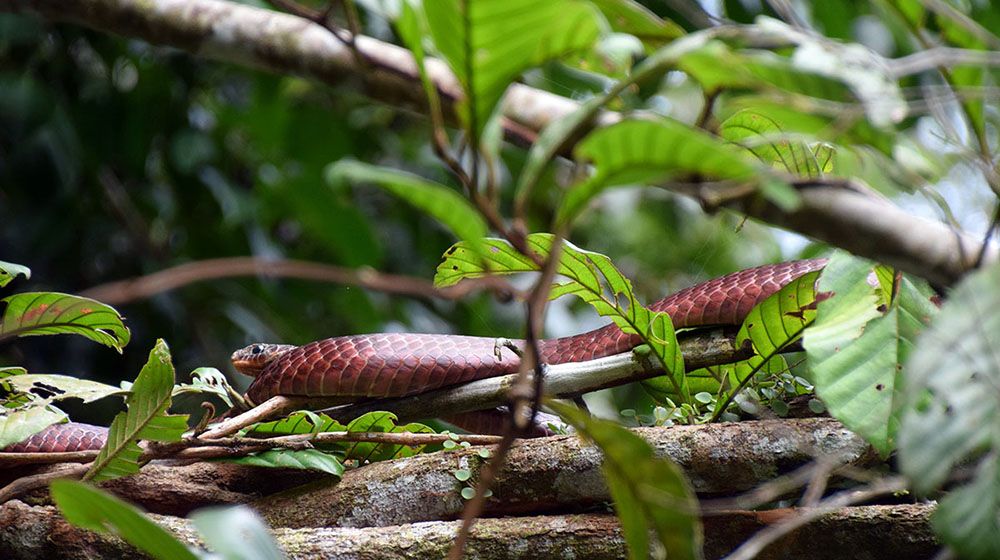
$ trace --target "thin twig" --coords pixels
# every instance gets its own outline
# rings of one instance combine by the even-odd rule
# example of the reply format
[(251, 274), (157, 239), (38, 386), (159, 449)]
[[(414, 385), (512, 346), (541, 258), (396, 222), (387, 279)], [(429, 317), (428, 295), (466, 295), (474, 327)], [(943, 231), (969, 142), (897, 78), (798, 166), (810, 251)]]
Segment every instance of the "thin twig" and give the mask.
[(23, 494), (46, 486), (53, 480), (61, 478), (66, 478), (77, 479), (83, 476), (89, 469), (92, 463), (88, 463), (83, 465), (67, 466), (42, 473), (19, 478), (15, 480), (0, 490), (0, 505)]
[[(548, 296), (561, 254), (562, 242), (561, 232), (557, 232), (550, 253), (540, 276), (536, 282), (527, 304), (527, 338), (517, 377), (509, 392), (510, 404), (510, 419), (501, 441), (477, 481), (475, 496), (468, 502), (463, 510), (462, 523), (448, 556), (449, 560), (458, 560), (463, 556), (466, 543), (473, 525), (485, 506), (486, 494), (491, 487), (499, 471), (503, 467), (515, 438), (533, 422), (542, 393), (542, 366), (541, 355), (537, 344)], [(531, 405), (531, 415), (525, 414), (525, 407)], [(534, 370), (534, 377), (529, 373)]]
[(359, 286), (376, 291), (426, 298), (459, 299), (478, 289), (491, 289), (503, 298), (524, 297), (502, 278), (490, 277), (471, 279), (451, 287), (440, 289), (424, 279), (407, 276), (381, 273), (369, 268), (354, 269), (307, 261), (288, 259), (275, 260), (257, 257), (224, 257), (186, 263), (139, 277), (98, 285), (83, 291), (80, 295), (114, 305), (146, 299), (155, 295), (199, 282), (229, 278), (256, 276), (290, 278)]
[(725, 560), (750, 560), (758, 556), (767, 546), (798, 528), (828, 514), (844, 507), (869, 500), (878, 496), (901, 491), (907, 488), (906, 480), (902, 477), (890, 477), (875, 482), (866, 488), (854, 489), (836, 494), (819, 503), (816, 508), (801, 508), (797, 510), (797, 515), (790, 516), (762, 530), (746, 541), (730, 555)]

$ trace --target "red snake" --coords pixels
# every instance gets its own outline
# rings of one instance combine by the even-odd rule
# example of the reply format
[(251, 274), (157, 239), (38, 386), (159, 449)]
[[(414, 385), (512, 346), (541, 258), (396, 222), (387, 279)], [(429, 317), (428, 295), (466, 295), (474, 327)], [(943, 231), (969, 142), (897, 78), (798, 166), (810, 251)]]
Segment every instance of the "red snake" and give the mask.
[[(448, 335), (399, 333), (379, 333), (328, 338), (299, 346), (267, 344), (253, 344), (235, 352), (231, 358), (238, 371), (256, 376), (246, 394), (255, 404), (277, 395), (322, 397), (327, 396), (390, 397), (411, 395), (479, 379), (517, 372), (520, 361), (518, 355), (507, 347), (498, 351), (496, 338)], [(675, 328), (717, 325), (738, 325), (755, 305), (799, 276), (822, 269), (827, 262), (824, 258), (774, 264), (748, 269), (717, 278), (677, 292), (650, 305), (652, 311), (669, 313)], [(613, 324), (589, 332), (564, 338), (541, 340), (539, 344), (542, 360), (549, 364), (586, 361), (629, 351), (641, 342), (639, 336), (626, 334)], [(84, 424), (69, 423), (55, 425), (6, 450), (11, 451), (68, 451), (99, 448), (107, 434)], [(514, 341), (515, 345), (522, 346), (524, 341)]]

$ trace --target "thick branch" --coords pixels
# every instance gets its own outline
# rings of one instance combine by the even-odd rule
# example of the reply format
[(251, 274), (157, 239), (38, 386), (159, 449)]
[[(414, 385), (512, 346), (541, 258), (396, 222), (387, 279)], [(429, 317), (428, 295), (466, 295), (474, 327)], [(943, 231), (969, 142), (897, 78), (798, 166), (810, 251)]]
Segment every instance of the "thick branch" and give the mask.
[[(399, 524), (459, 517), (465, 502), (459, 493), (466, 484), (455, 479), (455, 469), (471, 469), (474, 483), (485, 462), (473, 448), (376, 463), (346, 473), (339, 483), (325, 480), (257, 501), (257, 507), (274, 527), (335, 526), (356, 527)], [(669, 457), (681, 466), (697, 492), (705, 496), (741, 493), (820, 456), (861, 467), (877, 461), (866, 442), (829, 418), (776, 421), (760, 421), (665, 428), (642, 428), (635, 430), (653, 445), (659, 455)], [(601, 452), (572, 435), (519, 441), (514, 447), (494, 486), (494, 496), (487, 501), (486, 515), (552, 511), (579, 511), (610, 501), (601, 470)]]
[[(334, 85), (348, 78), (362, 81), (369, 96), (395, 105), (425, 109), (423, 94), (412, 57), (407, 50), (360, 35), (354, 42), (366, 65), (359, 67), (352, 52), (328, 31), (302, 18), (218, 0), (150, 0), (144, 3), (125, 0), (0, 0), (0, 10), (35, 13), (52, 20), (74, 22), (88, 27), (171, 46), (208, 58), (266, 69), (279, 73), (302, 75)], [(862, 256), (890, 264), (946, 287), (967, 273), (980, 248), (979, 241), (952, 230), (944, 224), (912, 216), (895, 207), (842, 188), (809, 188), (802, 190), (803, 206), (788, 214), (761, 204), (751, 195), (730, 205), (750, 215), (844, 248)], [(508, 131), (528, 142), (547, 125), (577, 109), (577, 102), (515, 83), (509, 90), (502, 110), (509, 124)], [(461, 95), (456, 79), (441, 61), (428, 59), (428, 72), (440, 91), (447, 117), (454, 119), (452, 104)], [(618, 118), (614, 113), (604, 112), (596, 123), (604, 124)], [(988, 263), (998, 258), (996, 246), (986, 253)], [(919, 239), (913, 243), (905, 241), (915, 234)]]
[[(799, 529), (758, 556), (764, 560), (783, 558), (809, 558), (813, 560), (839, 560), (863, 550), (868, 557), (890, 560), (933, 557), (938, 548), (928, 521), (933, 508), (925, 505), (847, 507)], [(482, 518), (470, 532), (467, 550), (471, 557), (483, 559), (553, 558), (600, 559), (627, 558), (627, 551), (617, 518), (607, 514)], [(289, 558), (355, 558), (420, 559), (444, 557), (454, 537), (458, 522), (436, 521), (381, 528), (277, 529), (273, 534)], [(135, 557), (135, 551), (116, 538), (71, 527), (50, 507), (32, 507), (16, 501), (0, 506), (0, 549), (16, 553), (12, 558), (84, 559), (89, 558)], [(720, 558), (756, 531), (794, 512), (788, 509), (765, 512), (735, 512), (705, 519), (705, 558)], [(187, 520), (157, 515), (156, 521), (190, 544), (200, 545), (197, 535)]]
[[(517, 376), (517, 374), (483, 379), (457, 386), (408, 397), (370, 401), (329, 409), (329, 413), (336, 418), (346, 420), (374, 411), (392, 411), (403, 421), (436, 417), (444, 411), (454, 414), (476, 410), (483, 410), (509, 404), (509, 391)], [(651, 356), (642, 357), (630, 352), (589, 361), (549, 365), (546, 370), (544, 396), (550, 398), (569, 398), (606, 388), (643, 380), (663, 374), (661, 365)], [(735, 348), (735, 336), (722, 330), (692, 332), (678, 338), (687, 369), (691, 370), (708, 366), (735, 362), (749, 357), (752, 350)]]

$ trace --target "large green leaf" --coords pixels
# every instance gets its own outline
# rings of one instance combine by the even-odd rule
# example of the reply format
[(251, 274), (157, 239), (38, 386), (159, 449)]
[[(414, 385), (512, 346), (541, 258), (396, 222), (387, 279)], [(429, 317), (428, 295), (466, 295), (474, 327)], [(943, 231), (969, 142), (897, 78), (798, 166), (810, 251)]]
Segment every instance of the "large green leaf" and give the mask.
[[(607, 256), (578, 248), (565, 241), (556, 272), (570, 281), (554, 284), (549, 294), (552, 299), (569, 294), (576, 296), (590, 304), (600, 315), (610, 317), (614, 323), (626, 333), (640, 335), (662, 364), (675, 391), (684, 397), (685, 402), (690, 402), (690, 395), (686, 385), (683, 362), (672, 323), (665, 314), (652, 312), (638, 302), (633, 293), (631, 281), (618, 271)], [(465, 278), (481, 277), (487, 274), (507, 274), (540, 270), (535, 262), (521, 254), (504, 240), (488, 239), (483, 241), (487, 248), (481, 261), (476, 258), (477, 254), (461, 242), (447, 250), (438, 268), (434, 283), (439, 286), (450, 286)], [(527, 243), (531, 251), (544, 259), (550, 254), (554, 237), (550, 234), (537, 233), (527, 236)]]
[(649, 559), (651, 551), (649, 536), (653, 533), (665, 550), (665, 557), (673, 559), (694, 559), (702, 556), (702, 536), (698, 513), (698, 503), (680, 468), (668, 459), (657, 458), (652, 447), (636, 434), (610, 421), (595, 418), (574, 407), (553, 401), (550, 406), (582, 436), (592, 441), (605, 454), (602, 469), (629, 548), (629, 557), (635, 559)]
[(212, 507), (199, 509), (190, 515), (190, 519), (210, 549), (225, 560), (285, 560), (285, 556), (275, 541), (266, 525), (254, 510), (246, 506)]
[(30, 406), (30, 407), (9, 411), (1, 409), (0, 418), (0, 450), (10, 445), (21, 442), (53, 424), (65, 421), (68, 417), (65, 412), (51, 406)]
[(933, 322), (918, 338), (914, 349), (905, 364), (903, 376), (901, 424), (898, 437), (899, 465), (918, 492), (926, 493), (944, 484), (953, 467), (979, 461), (972, 482), (953, 491), (942, 500), (933, 520), (934, 527), (944, 542), (955, 548), (963, 558), (979, 559), (996, 558), (1000, 552), (1000, 525), (996, 513), (1000, 506), (1000, 401), (996, 397), (1000, 379), (1000, 315), (994, 311), (1000, 306), (1000, 263), (995, 263), (970, 275), (957, 285)]
[(676, 174), (696, 174), (708, 179), (750, 180), (761, 174), (761, 169), (738, 148), (718, 138), (672, 119), (664, 118), (656, 120), (628, 120), (595, 130), (576, 146), (574, 153), (576, 160), (592, 162), (595, 168), (593, 175), (570, 190), (558, 211), (557, 221), (564, 223), (576, 216), (592, 198), (610, 186), (651, 183)]
[(116, 349), (120, 352), (130, 339), (130, 332), (123, 324), (121, 315), (111, 307), (97, 301), (82, 297), (58, 293), (41, 292), (16, 294), (0, 300), (7, 304), (0, 325), (0, 341), (15, 336), (30, 336), (68, 333), (81, 335), (94, 341)]
[(716, 91), (724, 88), (733, 89), (748, 89), (768, 91), (777, 90), (797, 95), (836, 101), (847, 102), (855, 99), (848, 88), (838, 80), (798, 68), (787, 58), (763, 51), (749, 53), (735, 51), (720, 41), (712, 41), (697, 49), (685, 54), (679, 62), (679, 67), (697, 80), (706, 91)]
[(166, 442), (178, 442), (187, 427), (187, 415), (170, 415), (165, 412), (170, 407), (174, 378), (174, 370), (167, 344), (162, 339), (157, 341), (148, 359), (131, 388), (131, 393), (127, 399), (128, 410), (117, 415), (111, 424), (107, 443), (100, 451), (91, 468), (84, 476), (85, 480), (101, 481), (138, 472), (141, 450), (137, 443), (139, 439)]
[(472, 134), (478, 138), (508, 85), (526, 70), (547, 60), (589, 47), (599, 35), (599, 14), (589, 2), (574, 0), (549, 0), (543, 3), (532, 0), (436, 0), (422, 3), (435, 45), (463, 86), (467, 97), (459, 106), (459, 112)]
[(885, 456), (895, 447), (895, 437), (898, 426), (898, 404), (901, 365), (913, 349), (916, 338), (935, 311), (933, 304), (908, 279), (901, 282), (898, 296), (886, 313), (885, 291), (869, 283), (872, 265), (864, 261), (837, 257), (829, 264), (821, 282), (821, 290), (835, 293), (836, 297), (819, 304), (819, 320), (806, 332), (804, 343), (817, 393), (833, 416), (867, 440)]
[(343, 181), (371, 183), (401, 198), (440, 222), (447, 227), (460, 239), (473, 242), (487, 235), (487, 228), (485, 220), (466, 198), (447, 186), (431, 181), (410, 173), (349, 160), (342, 160), (328, 167), (326, 173), (327, 180), (332, 183)]
[(900, 465), (904, 473), (911, 477), (917, 491), (927, 492), (943, 483), (952, 468), (985, 447), (993, 449), (988, 460), (995, 460), (1000, 447), (1000, 400), (993, 398), (1000, 383), (1000, 314), (994, 311), (1000, 308), (1000, 264), (995, 263), (969, 276), (957, 285), (929, 328), (919, 336), (916, 347), (904, 367), (902, 422), (899, 434)]
[(154, 558), (165, 560), (197, 560), (197, 556), (184, 544), (166, 530), (149, 519), (132, 506), (107, 493), (83, 483), (67, 480), (55, 480), (50, 484), (51, 496), (67, 521), (79, 527), (101, 533), (110, 533), (120, 537), (130, 544)]
[(22, 265), (0, 261), (0, 287), (4, 287), (12, 281), (19, 275), (30, 278), (31, 273), (29, 268)]

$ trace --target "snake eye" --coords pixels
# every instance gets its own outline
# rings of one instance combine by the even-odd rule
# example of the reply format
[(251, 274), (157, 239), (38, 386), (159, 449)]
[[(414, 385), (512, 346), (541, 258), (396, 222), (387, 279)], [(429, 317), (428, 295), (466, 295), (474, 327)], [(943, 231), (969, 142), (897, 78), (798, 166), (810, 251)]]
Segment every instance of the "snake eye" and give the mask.
[(256, 355), (257, 355), (261, 354), (264, 350), (263, 346), (258, 344), (256, 345), (251, 346), (250, 350), (251, 354)]

